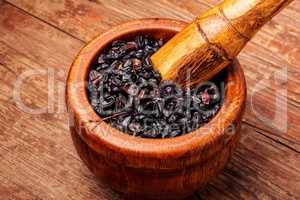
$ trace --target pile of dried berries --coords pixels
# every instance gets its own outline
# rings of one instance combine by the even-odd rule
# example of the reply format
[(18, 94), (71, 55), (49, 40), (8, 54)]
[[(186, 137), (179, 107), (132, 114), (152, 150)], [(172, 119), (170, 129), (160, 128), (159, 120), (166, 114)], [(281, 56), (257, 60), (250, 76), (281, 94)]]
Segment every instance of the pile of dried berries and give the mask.
[(132, 135), (149, 138), (165, 138), (178, 136), (192, 131), (198, 128), (212, 118), (220, 108), (221, 100), (219, 88), (213, 82), (202, 84), (192, 89), (188, 88), (182, 88), (170, 81), (161, 81), (160, 73), (154, 70), (149, 57), (163, 45), (163, 40), (157, 41), (147, 36), (139, 35), (132, 41), (126, 41), (120, 40), (112, 42), (111, 46), (103, 53), (99, 56), (97, 61), (92, 67), (89, 76), (89, 83), (88, 87), (90, 102), (96, 112), (108, 123), (114, 127), (127, 133)]

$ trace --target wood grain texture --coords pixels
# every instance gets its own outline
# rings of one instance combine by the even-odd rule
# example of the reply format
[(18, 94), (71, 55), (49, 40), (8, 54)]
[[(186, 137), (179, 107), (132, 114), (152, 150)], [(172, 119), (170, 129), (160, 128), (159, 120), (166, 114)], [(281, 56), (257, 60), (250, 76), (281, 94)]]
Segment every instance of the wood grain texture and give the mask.
[[(96, 199), (100, 196), (107, 199), (118, 199), (118, 195), (102, 186), (82, 164), (76, 154), (69, 136), (67, 116), (63, 110), (59, 112), (57, 98), (55, 104), (55, 113), (47, 113), (36, 115), (26, 113), (18, 108), (14, 102), (12, 93), (16, 79), (16, 75), (30, 69), (51, 68), (57, 71), (67, 69), (82, 43), (75, 40), (16, 9), (4, 3), (0, 8), (1, 15), (0, 20), (0, 32), (1, 36), (0, 43), (0, 82), (1, 86), (0, 105), (0, 155), (1, 159), (0, 180), (0, 199), (76, 199)], [(47, 106), (47, 76), (38, 76), (28, 80), (22, 87), (22, 98), (28, 107), (37, 108)], [(58, 78), (54, 84), (63, 83), (64, 78)], [(60, 46), (61, 40), (65, 44)], [(59, 92), (56, 87), (55, 92)]]
[[(80, 162), (72, 146), (66, 124), (66, 114), (33, 116), (24, 113), (17, 108), (12, 98), (11, 90), (15, 82), (15, 75), (31, 68), (43, 68), (47, 66), (57, 69), (66, 69), (83, 43), (69, 36), (70, 34), (86, 41), (94, 37), (97, 33), (129, 19), (145, 17), (169, 17), (188, 21), (211, 6), (216, 4), (219, 0), (172, 0), (147, 2), (135, 0), (130, 2), (117, 0), (91, 1), (38, 1), (10, 0), (13, 5), (8, 5), (2, 2), (0, 10), (0, 42), (0, 144), (0, 199), (82, 199), (119, 199), (119, 197), (105, 186), (95, 180), (93, 176)], [(261, 30), (241, 53), (239, 57), (245, 72), (250, 96), (257, 82), (262, 80), (266, 88), (254, 97), (253, 105), (264, 116), (273, 116), (275, 107), (274, 94), (281, 90), (288, 90), (278, 101), (279, 107), (284, 106), (284, 98), (287, 97), (289, 126), (287, 131), (281, 131), (267, 122), (257, 118), (252, 109), (250, 98), (248, 101), (243, 134), (241, 143), (233, 157), (232, 161), (220, 176), (215, 179), (197, 195), (189, 199), (198, 199), (197, 196), (207, 200), (229, 199), (299, 199), (299, 172), (296, 168), (299, 164), (300, 137), (298, 133), (300, 126), (298, 122), (299, 116), (300, 89), (299, 84), (299, 55), (300, 21), (294, 19), (300, 19), (300, 1), (295, 1)], [(33, 83), (30, 81), (24, 88), (22, 98), (27, 99), (28, 105), (37, 106), (47, 105), (46, 85), (41, 83), (47, 80), (45, 76)], [(286, 83), (274, 84), (274, 73), (279, 71), (283, 66), (287, 67), (288, 75)], [(87, 8), (83, 15), (79, 8), (83, 6)], [(280, 74), (279, 78), (284, 80), (284, 76)], [(15, 9), (14, 4), (22, 9)], [(26, 10), (29, 14), (25, 14), (22, 10)], [(49, 135), (48, 129), (53, 129)], [(30, 131), (32, 123), (34, 128)], [(64, 34), (60, 30), (69, 33)], [(62, 45), (66, 41), (68, 45)], [(149, 6), (146, 10), (144, 5)], [(64, 14), (60, 17), (59, 12)], [(22, 25), (25, 20), (26, 26)]]
[(236, 200), (243, 199), (247, 200), (268, 199), (285, 199), (294, 200), (299, 199), (300, 195), (299, 189), (299, 171), (298, 167), (300, 163), (300, 157), (299, 153), (295, 152), (284, 146), (280, 146), (275, 142), (260, 134), (260, 130), (254, 128), (248, 125), (244, 125), (242, 137), (240, 144), (231, 161), (227, 166), (222, 174), (215, 179), (205, 188), (199, 191), (203, 199), (213, 199)]

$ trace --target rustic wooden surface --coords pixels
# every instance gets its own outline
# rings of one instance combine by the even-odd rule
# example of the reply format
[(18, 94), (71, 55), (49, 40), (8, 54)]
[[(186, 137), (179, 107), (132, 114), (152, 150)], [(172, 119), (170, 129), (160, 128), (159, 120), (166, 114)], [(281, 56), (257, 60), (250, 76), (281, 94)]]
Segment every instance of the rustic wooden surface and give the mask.
[[(65, 111), (61, 100), (63, 93), (64, 73), (81, 47), (90, 39), (103, 30), (127, 20), (145, 17), (168, 17), (188, 21), (201, 12), (215, 4), (219, 0), (160, 0), (154, 1), (132, 0), (58, 0), (54, 1), (30, 0), (0, 0), (0, 199), (48, 199), (120, 199), (120, 197), (104, 185), (98, 182), (78, 158), (70, 139)], [(220, 175), (188, 199), (295, 199), (300, 199), (300, 122), (300, 45), (300, 1), (296, 0), (262, 29), (241, 53), (239, 58), (246, 75), (249, 96), (243, 126), (243, 137), (231, 161)], [(49, 108), (52, 112), (37, 115), (29, 114), (19, 109), (13, 98), (13, 90), (17, 76), (30, 69), (53, 69), (56, 74), (55, 78), (54, 107)], [(38, 108), (47, 106), (48, 96), (47, 75), (30, 78), (22, 87), (22, 98), (28, 107)], [(282, 115), (287, 107), (288, 126), (286, 130), (277, 129), (280, 119), (272, 124), (256, 115), (255, 111), (270, 119), (275, 115), (276, 107)], [(254, 94), (258, 82), (266, 88)], [(287, 71), (287, 76), (281, 72), (283, 68)], [(278, 99), (274, 96), (278, 93), (282, 94)]]

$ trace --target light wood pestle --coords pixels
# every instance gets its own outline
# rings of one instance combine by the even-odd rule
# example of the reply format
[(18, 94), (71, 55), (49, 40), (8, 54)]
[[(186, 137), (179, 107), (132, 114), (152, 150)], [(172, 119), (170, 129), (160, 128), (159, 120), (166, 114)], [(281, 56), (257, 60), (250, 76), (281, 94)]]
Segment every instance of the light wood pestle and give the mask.
[(294, 0), (226, 0), (197, 17), (185, 28), (170, 40), (151, 57), (153, 63), (155, 68), (160, 71), (163, 80), (172, 80), (181, 85), (193, 85), (210, 79), (225, 67), (230, 64), (248, 42), (263, 25)]

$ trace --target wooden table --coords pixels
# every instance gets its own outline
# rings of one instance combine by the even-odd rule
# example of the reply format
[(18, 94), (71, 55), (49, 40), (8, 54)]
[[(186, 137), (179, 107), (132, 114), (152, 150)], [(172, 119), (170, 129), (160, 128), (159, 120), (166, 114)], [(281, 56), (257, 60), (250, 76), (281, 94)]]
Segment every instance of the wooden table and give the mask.
[[(79, 159), (73, 147), (69, 134), (67, 116), (64, 105), (64, 74), (75, 56), (83, 45), (97, 34), (115, 25), (131, 19), (150, 17), (167, 17), (189, 21), (196, 15), (218, 2), (217, 0), (155, 0), (149, 1), (136, 0), (0, 0), (0, 200), (14, 199), (43, 199), (47, 200), (82, 199), (122, 199), (106, 186), (97, 181)], [(300, 34), (300, 1), (297, 0), (263, 28), (248, 45), (239, 56), (247, 78), (248, 90), (247, 108), (243, 123), (243, 136), (238, 148), (230, 162), (221, 174), (188, 199), (254, 199), (265, 200), (278, 199), (283, 200), (300, 199)], [(20, 98), (27, 107), (32, 109), (45, 108), (38, 113), (34, 113), (22, 109), (16, 100), (19, 96), (15, 89), (21, 76), (32, 75), (33, 70), (40, 70), (38, 74), (26, 79), (21, 86)], [(48, 89), (48, 82), (53, 83), (48, 78), (46, 72), (54, 74), (54, 90)], [(53, 99), (48, 99), (48, 94), (53, 94)]]

